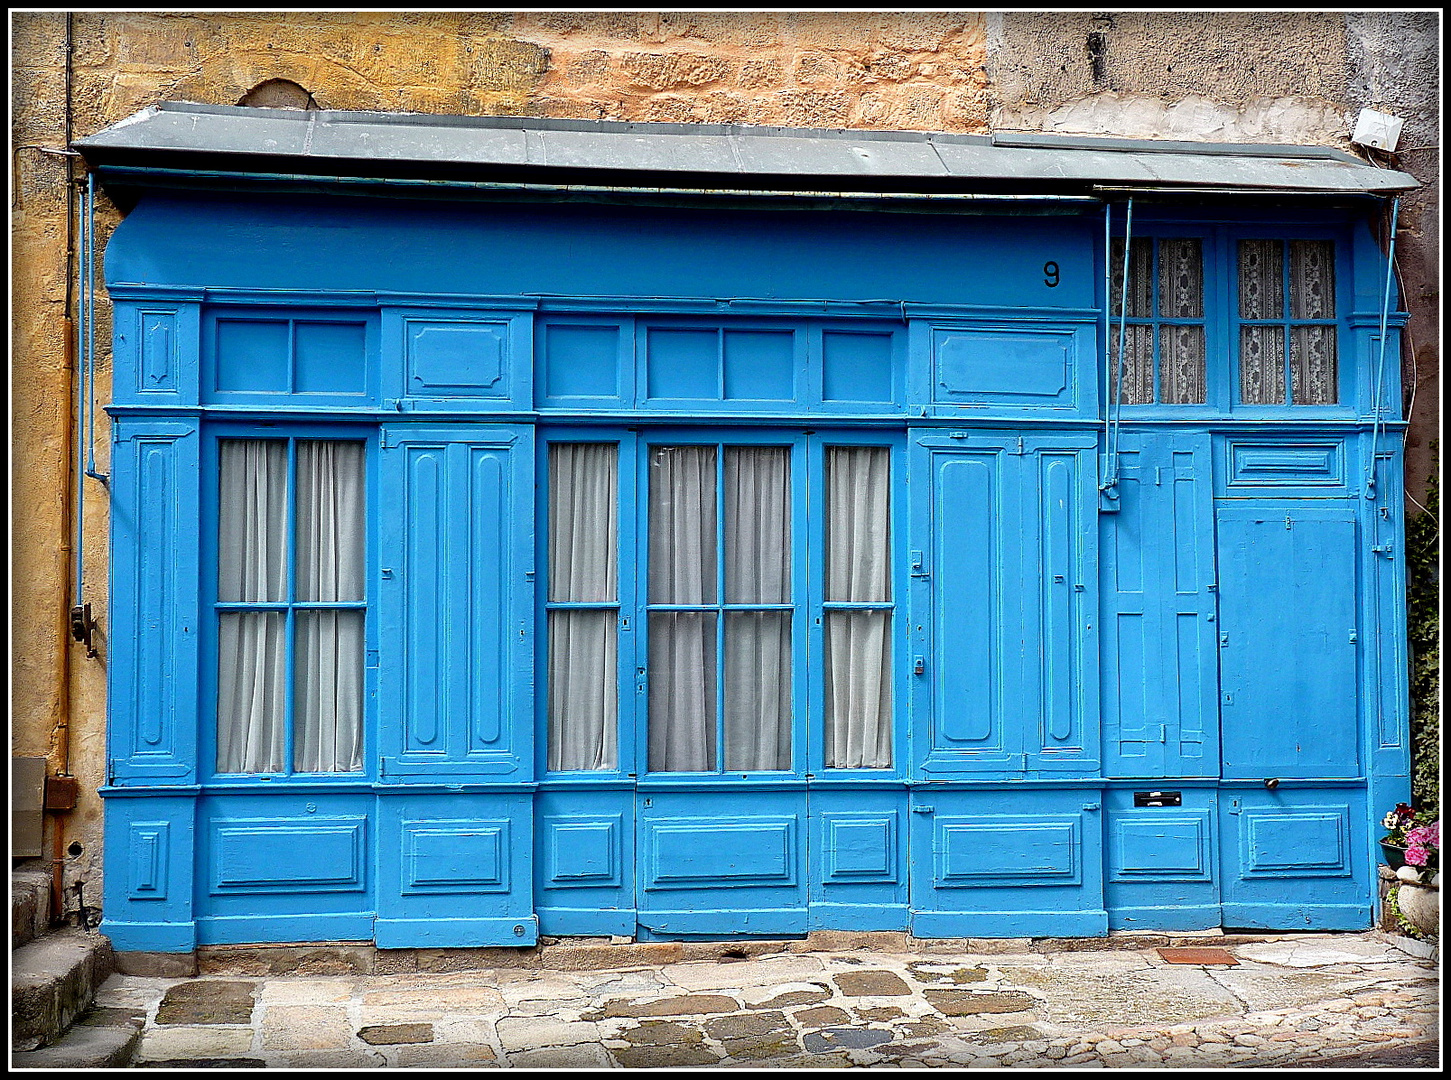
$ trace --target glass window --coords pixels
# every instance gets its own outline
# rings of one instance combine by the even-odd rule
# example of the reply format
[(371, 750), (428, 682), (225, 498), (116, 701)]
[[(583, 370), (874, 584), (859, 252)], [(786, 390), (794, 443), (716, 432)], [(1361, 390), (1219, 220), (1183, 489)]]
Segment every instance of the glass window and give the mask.
[(1206, 400), (1206, 345), (1203, 256), (1203, 242), (1197, 238), (1134, 238), (1129, 245), (1128, 277), (1125, 291), (1124, 272), (1125, 244), (1121, 238), (1113, 241), (1111, 291), (1110, 359), (1120, 404), (1203, 404)]
[(219, 442), (217, 639), (218, 643), (217, 770), (229, 773), (336, 773), (362, 770), (365, 576), (364, 443), (310, 439), (224, 439)]
[(792, 626), (793, 622), (791, 448), (765, 446), (656, 446), (649, 449), (647, 601), (649, 646), (649, 767), (651, 771), (717, 771), (722, 741), (726, 771), (786, 770), (792, 766)]
[(550, 445), (548, 460), (548, 589), (547, 612), (548, 660), (548, 768), (552, 770), (609, 770), (617, 768), (618, 668), (618, 446), (614, 444), (558, 443)]
[(889, 768), (892, 763), (892, 605), (890, 530), (890, 451), (885, 447), (832, 447), (825, 448), (825, 579), (824, 600), (825, 700), (825, 766), (833, 768)]
[(1250, 405), (1328, 405), (1338, 401), (1334, 245), (1332, 241), (1310, 240), (1248, 239), (1238, 242), (1239, 402)]

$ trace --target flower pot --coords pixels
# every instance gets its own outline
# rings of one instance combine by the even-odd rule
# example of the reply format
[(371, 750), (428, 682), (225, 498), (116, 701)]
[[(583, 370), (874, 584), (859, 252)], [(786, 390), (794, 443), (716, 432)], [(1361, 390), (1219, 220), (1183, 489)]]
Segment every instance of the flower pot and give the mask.
[(1408, 922), (1422, 934), (1427, 935), (1437, 934), (1440, 920), (1439, 888), (1426, 884), (1402, 883), (1397, 889), (1397, 903), (1402, 914)]
[(1396, 870), (1405, 865), (1405, 857), (1406, 849), (1381, 841), (1380, 846), (1384, 856), (1386, 865), (1392, 870)]

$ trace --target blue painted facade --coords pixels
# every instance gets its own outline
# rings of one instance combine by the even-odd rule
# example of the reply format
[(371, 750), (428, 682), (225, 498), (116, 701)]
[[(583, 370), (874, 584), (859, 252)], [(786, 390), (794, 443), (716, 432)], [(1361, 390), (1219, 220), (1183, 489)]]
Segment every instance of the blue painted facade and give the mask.
[[(1399, 355), (1379, 340), (1386, 267), (1366, 210), (1136, 205), (1133, 236), (1197, 237), (1203, 246), (1204, 403), (1110, 405), (1105, 360), (1115, 334), (1106, 233), (1123, 234), (1123, 205), (912, 213), (159, 193), (144, 197), (111, 239), (104, 272), (114, 307), (112, 602), (105, 924), (118, 951), (187, 952), (204, 943), (367, 940), (383, 947), (532, 944), (539, 935), (780, 936), (820, 929), (907, 930), (919, 936), (1101, 935), (1114, 928), (1368, 928), (1376, 901), (1374, 816), (1409, 795), (1402, 523)], [(217, 772), (219, 440), (351, 439), (363, 443), (367, 513), (362, 771), (246, 775)], [(793, 531), (790, 768), (762, 771), (651, 772), (648, 761), (646, 463), (652, 446), (788, 447)], [(605, 769), (551, 772), (546, 751), (548, 447), (565, 441), (617, 445), (620, 535), (616, 759)], [(891, 767), (832, 769), (823, 753), (822, 455), (836, 446), (886, 447), (890, 457)], [(1242, 238), (1333, 242), (1338, 385), (1329, 404), (1241, 405), (1234, 249)]]

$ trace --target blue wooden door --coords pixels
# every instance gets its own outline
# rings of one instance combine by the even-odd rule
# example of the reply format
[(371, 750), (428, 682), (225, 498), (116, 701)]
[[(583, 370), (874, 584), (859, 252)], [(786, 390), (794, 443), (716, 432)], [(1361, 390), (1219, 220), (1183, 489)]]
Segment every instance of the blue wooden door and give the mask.
[(1250, 507), (1228, 506), (1218, 512), (1218, 540), (1222, 607), (1220, 633), (1223, 769), (1225, 779), (1278, 778), (1342, 778), (1359, 776), (1358, 708), (1357, 527), (1353, 509), (1282, 501)]
[(800, 934), (807, 928), (806, 663), (807, 488), (804, 434), (755, 433), (719, 439), (696, 431), (654, 432), (640, 439), (635, 609), (642, 614), (632, 638), (637, 685), (636, 792), (636, 901), (639, 937)]
[[(1104, 933), (1108, 927), (1103, 895), (1102, 810), (1099, 788), (1061, 782), (1099, 775), (1097, 695), (1096, 469), (1091, 436), (1029, 436), (981, 431), (920, 434), (914, 441), (912, 475), (924, 483), (914, 494), (911, 527), (913, 645), (921, 659), (913, 664), (914, 739), (910, 845), (911, 930), (920, 936)], [(988, 789), (981, 781), (1009, 781)]]
[(531, 706), (533, 694), (532, 429), (518, 425), (384, 426), (381, 439), (380, 637), (394, 659), (379, 674), (378, 887), (377, 944), (382, 947), (530, 944), (537, 934), (532, 885)]

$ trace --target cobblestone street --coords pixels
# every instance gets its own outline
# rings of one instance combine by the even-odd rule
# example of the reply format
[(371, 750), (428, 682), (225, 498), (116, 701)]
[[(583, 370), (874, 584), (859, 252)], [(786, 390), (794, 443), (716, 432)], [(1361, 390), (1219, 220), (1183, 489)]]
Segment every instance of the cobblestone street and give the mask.
[[(1223, 938), (1227, 963), (1171, 963), (1158, 948), (1130, 937), (1092, 943), (1020, 941), (901, 942), (901, 948), (806, 951), (819, 943), (652, 945), (559, 944), (541, 949), (530, 965), (463, 971), (403, 971), (386, 974), (327, 973), (344, 962), (334, 957), (305, 958), (290, 974), (266, 973), (281, 960), (260, 950), (214, 958), (192, 979), (113, 976), (101, 989), (97, 1006), (145, 1021), (138, 1067), (381, 1067), (650, 1068), (688, 1066), (797, 1067), (1158, 1067), (1193, 1068), (1381, 1065), (1435, 1067), (1439, 1058), (1438, 968), (1432, 959), (1410, 955), (1383, 933)], [(444, 958), (419, 952), (412, 966), (447, 966)]]

